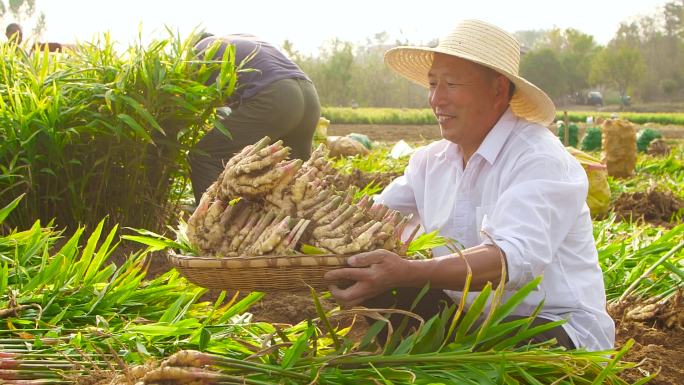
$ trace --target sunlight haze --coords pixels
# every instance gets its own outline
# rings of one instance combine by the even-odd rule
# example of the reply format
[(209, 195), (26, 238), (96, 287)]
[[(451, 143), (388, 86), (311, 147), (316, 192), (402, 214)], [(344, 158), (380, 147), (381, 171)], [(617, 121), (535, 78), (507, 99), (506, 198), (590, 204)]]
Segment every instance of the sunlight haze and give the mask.
[[(45, 13), (47, 26), (41, 40), (67, 43), (89, 40), (97, 33), (109, 31), (114, 39), (123, 45), (137, 39), (139, 27), (142, 23), (142, 38), (145, 43), (153, 38), (166, 36), (165, 25), (185, 35), (197, 26), (218, 35), (233, 33), (252, 33), (281, 46), (286, 39), (293, 43), (296, 50), (306, 54), (314, 54), (327, 42), (336, 37), (357, 44), (363, 44), (377, 33), (388, 32), (390, 44), (397, 39), (415, 44), (425, 44), (445, 33), (461, 19), (476, 18), (493, 23), (511, 32), (522, 30), (561, 28), (574, 28), (593, 36), (598, 43), (604, 45), (613, 37), (621, 22), (654, 13), (667, 2), (654, 0), (602, 1), (579, 0), (573, 1), (541, 2), (534, 0), (514, 1), (442, 1), (438, 0), (412, 1), (397, 0), (389, 1), (276, 1), (268, 0), (249, 2), (196, 0), (192, 1), (133, 1), (129, 0), (109, 1), (78, 0), (40, 1), (35, 2), (37, 11)], [(31, 26), (27, 20), (26, 30)]]

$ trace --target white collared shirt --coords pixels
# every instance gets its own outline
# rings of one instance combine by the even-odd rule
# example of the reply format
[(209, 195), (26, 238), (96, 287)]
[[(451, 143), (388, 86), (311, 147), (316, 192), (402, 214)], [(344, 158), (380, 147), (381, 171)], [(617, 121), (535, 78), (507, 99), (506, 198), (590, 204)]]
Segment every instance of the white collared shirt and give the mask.
[[(543, 281), (512, 314), (529, 316), (541, 301), (545, 302), (539, 316), (551, 320), (568, 320), (563, 326), (575, 345), (593, 351), (613, 348), (615, 332), (614, 322), (607, 313), (603, 277), (593, 236), (591, 219), (586, 202), (588, 180), (583, 168), (546, 127), (517, 118), (509, 109), (502, 116), (464, 167), (462, 153), (458, 145), (446, 140), (440, 140), (418, 150), (411, 158), (403, 176), (391, 183), (378, 198), (380, 202), (405, 213), (417, 214), (425, 231), (439, 230), (441, 235), (455, 239), (466, 248), (491, 243), (479, 230), (488, 233), (506, 255), (508, 280), (505, 287), (504, 301), (518, 289), (537, 276), (543, 275)], [(446, 248), (435, 249), (435, 255), (450, 254)]]

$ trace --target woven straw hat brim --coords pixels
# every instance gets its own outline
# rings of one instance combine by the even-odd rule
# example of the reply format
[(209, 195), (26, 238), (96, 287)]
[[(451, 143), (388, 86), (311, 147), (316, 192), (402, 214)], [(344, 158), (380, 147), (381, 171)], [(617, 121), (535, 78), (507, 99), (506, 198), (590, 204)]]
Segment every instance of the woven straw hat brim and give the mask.
[(495, 70), (510, 79), (517, 87), (510, 103), (513, 114), (539, 124), (548, 125), (555, 120), (555, 106), (551, 99), (539, 88), (525, 79), (517, 75), (486, 62), (477, 57), (460, 52), (438, 48), (428, 48), (404, 46), (400, 46), (391, 49), (386, 52), (384, 59), (387, 66), (400, 75), (424, 87), (429, 88), (428, 73), (432, 64), (434, 53), (441, 53), (462, 58)]

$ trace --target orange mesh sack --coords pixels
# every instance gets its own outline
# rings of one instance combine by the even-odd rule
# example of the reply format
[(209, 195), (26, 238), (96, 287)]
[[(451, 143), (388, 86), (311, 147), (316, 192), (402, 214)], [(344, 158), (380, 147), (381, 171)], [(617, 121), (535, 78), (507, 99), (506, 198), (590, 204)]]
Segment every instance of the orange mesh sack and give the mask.
[(618, 119), (609, 119), (604, 122), (602, 126), (602, 163), (606, 165), (609, 176), (623, 178), (631, 176), (635, 168), (637, 151), (636, 140), (636, 128), (632, 123), (626, 120)]

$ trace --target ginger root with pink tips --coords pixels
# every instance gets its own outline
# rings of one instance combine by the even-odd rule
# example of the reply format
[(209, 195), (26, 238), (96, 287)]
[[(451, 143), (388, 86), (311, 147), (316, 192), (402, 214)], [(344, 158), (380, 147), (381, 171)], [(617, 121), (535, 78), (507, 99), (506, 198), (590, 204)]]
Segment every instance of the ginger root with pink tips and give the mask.
[(243, 256), (295, 254), (303, 242), (335, 254), (350, 254), (382, 248), (404, 255), (409, 243), (400, 239), (410, 218), (383, 205), (376, 204), (366, 195), (354, 204), (355, 188), (337, 192), (333, 183), (338, 174), (327, 157), (327, 151), (322, 145), (314, 150), (308, 161), (288, 160), (290, 149), (278, 141), (271, 145), (270, 138), (266, 137), (253, 145), (246, 147), (227, 162), (224, 170), (203, 196), (199, 205), (188, 221), (187, 232), (188, 238), (201, 254), (226, 257)]
[(301, 166), (302, 160), (285, 160), (289, 155), (290, 151), (289, 147), (283, 147), (281, 140), (269, 145), (271, 138), (265, 137), (254, 145), (248, 146), (230, 159), (214, 184), (207, 191), (221, 201), (228, 201), (240, 197), (258, 199), (269, 193), (284, 180), (291, 180)]

